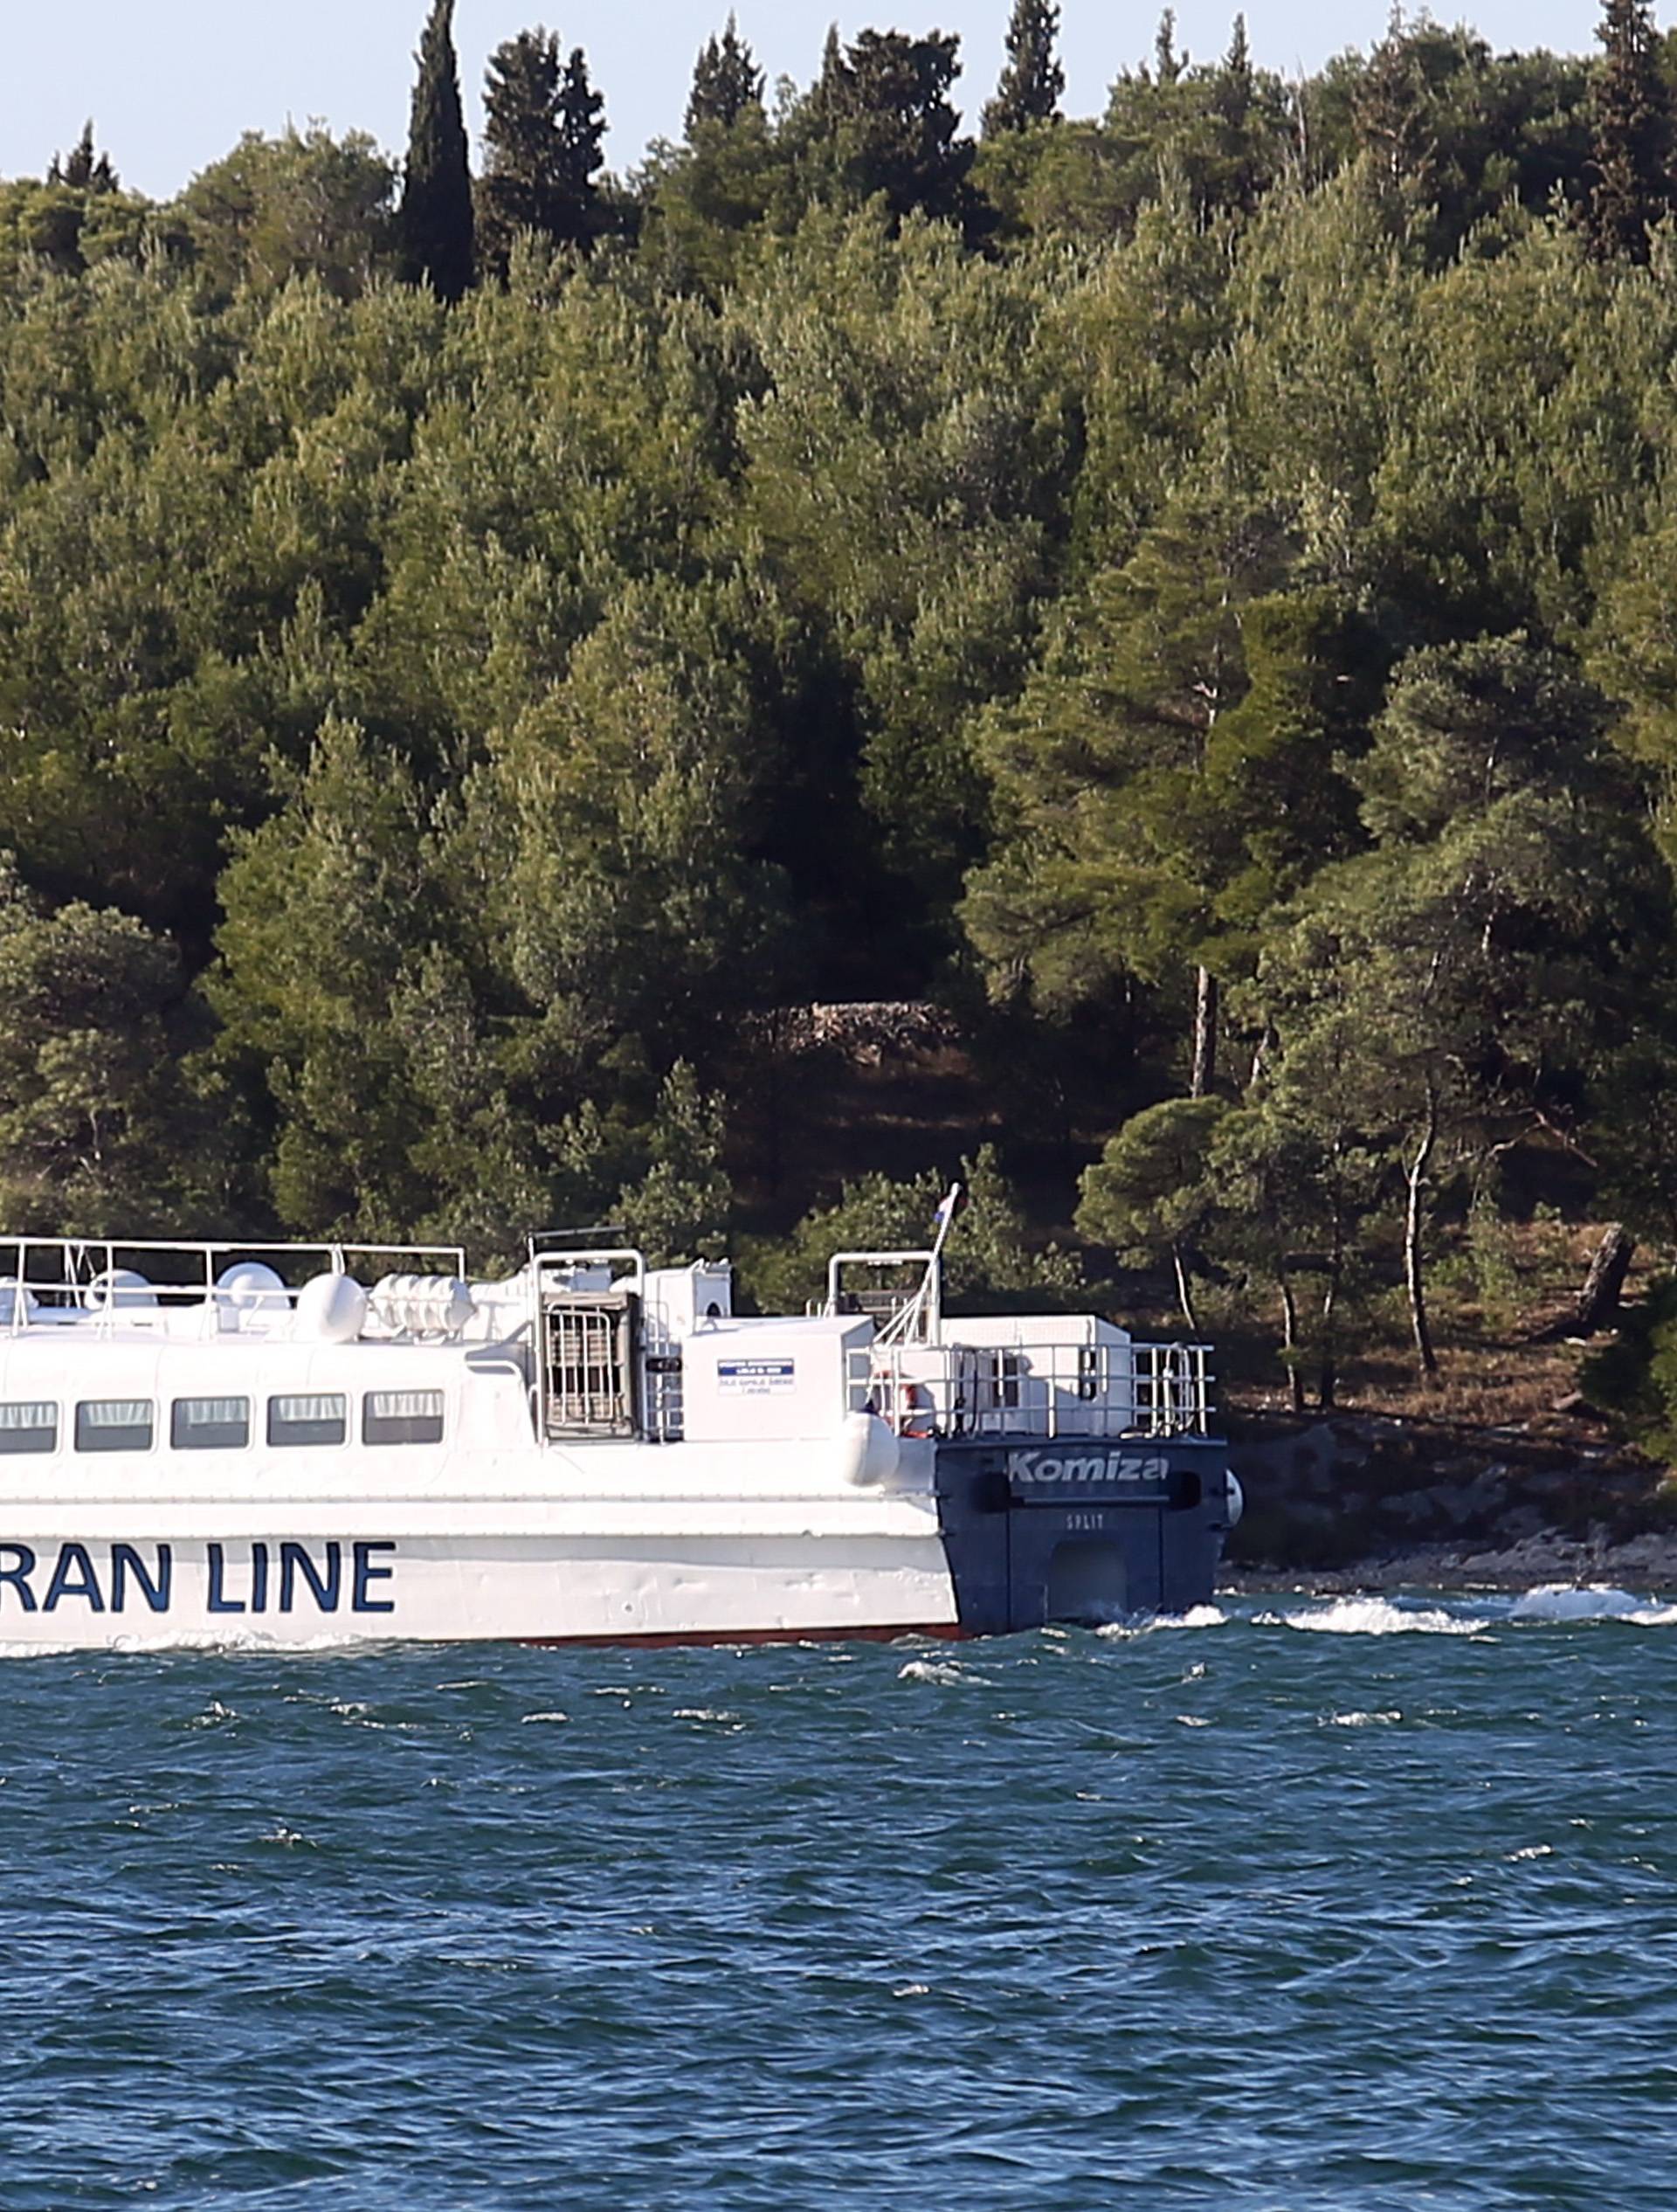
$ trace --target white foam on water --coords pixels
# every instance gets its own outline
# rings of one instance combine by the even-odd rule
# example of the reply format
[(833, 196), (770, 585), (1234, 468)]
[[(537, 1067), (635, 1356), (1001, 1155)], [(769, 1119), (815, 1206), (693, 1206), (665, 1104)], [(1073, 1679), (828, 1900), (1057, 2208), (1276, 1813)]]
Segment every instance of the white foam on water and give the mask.
[(532, 1711), (521, 1717), (521, 1725), (548, 1724), (562, 1725), (569, 1722), (569, 1716), (561, 1710)]
[(1228, 1616), (1213, 1603), (1191, 1607), (1183, 1614), (1140, 1616), (1101, 1624), (1094, 1632), (1101, 1637), (1110, 1640), (1124, 1640), (1163, 1631), (1204, 1629), (1225, 1625)]
[(906, 1662), (899, 1670), (898, 1680), (946, 1684), (963, 1683), (974, 1680), (955, 1663), (919, 1659)]
[(1621, 1588), (1605, 1585), (1569, 1585), (1557, 1583), (1540, 1586), (1515, 1599), (1509, 1617), (1515, 1621), (1557, 1622), (1616, 1621), (1642, 1626), (1677, 1625), (1677, 1606), (1659, 1604)]
[(1506, 1862), (1510, 1863), (1541, 1859), (1554, 1856), (1553, 1847), (1546, 1843), (1520, 1848), (1505, 1856)]
[(1393, 1710), (1369, 1711), (1355, 1710), (1342, 1713), (1338, 1712), (1327, 1716), (1322, 1725), (1344, 1728), (1359, 1728), (1402, 1723), (1404, 1716), (1400, 1711)]
[(1491, 1624), (1485, 1617), (1457, 1615), (1439, 1607), (1408, 1607), (1380, 1596), (1336, 1598), (1321, 1607), (1278, 1614), (1266, 1613), (1256, 1616), (1255, 1625), (1271, 1627), (1283, 1626), (1294, 1630), (1329, 1635), (1381, 1635), (1398, 1634), (1421, 1634), (1460, 1636), (1480, 1634)]

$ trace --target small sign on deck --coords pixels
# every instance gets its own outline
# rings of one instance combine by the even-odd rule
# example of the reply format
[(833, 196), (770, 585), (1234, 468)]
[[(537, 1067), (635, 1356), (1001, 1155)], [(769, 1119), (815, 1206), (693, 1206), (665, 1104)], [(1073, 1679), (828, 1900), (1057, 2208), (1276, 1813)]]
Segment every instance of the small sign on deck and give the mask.
[(719, 1392), (725, 1394), (756, 1397), (792, 1390), (796, 1388), (796, 1364), (794, 1359), (766, 1358), (719, 1362), (717, 1372)]

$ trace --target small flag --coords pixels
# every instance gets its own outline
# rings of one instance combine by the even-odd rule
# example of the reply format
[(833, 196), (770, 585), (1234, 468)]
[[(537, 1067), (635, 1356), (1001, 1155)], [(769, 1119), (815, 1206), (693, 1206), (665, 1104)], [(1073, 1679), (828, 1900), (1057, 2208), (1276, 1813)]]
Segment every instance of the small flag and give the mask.
[(952, 1222), (963, 1198), (963, 1186), (958, 1182), (953, 1183), (935, 1210), (934, 1220), (934, 1231), (942, 1232)]

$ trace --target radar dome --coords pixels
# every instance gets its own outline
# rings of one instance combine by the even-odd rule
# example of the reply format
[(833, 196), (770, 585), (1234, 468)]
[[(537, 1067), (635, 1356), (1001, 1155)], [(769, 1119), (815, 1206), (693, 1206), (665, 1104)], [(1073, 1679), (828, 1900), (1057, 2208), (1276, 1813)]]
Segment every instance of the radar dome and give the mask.
[(217, 1279), (216, 1288), (223, 1303), (242, 1311), (286, 1310), (290, 1303), (284, 1279), (268, 1264), (246, 1259), (229, 1265)]
[(133, 1269), (112, 1268), (100, 1272), (87, 1284), (81, 1296), (85, 1310), (101, 1313), (114, 1307), (155, 1309), (157, 1302), (148, 1278)]

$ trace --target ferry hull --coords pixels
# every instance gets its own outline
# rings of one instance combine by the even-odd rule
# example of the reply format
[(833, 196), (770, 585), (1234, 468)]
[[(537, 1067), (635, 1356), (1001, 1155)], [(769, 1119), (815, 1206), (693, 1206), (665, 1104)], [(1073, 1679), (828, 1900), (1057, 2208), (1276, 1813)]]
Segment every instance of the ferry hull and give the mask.
[(1059, 1440), (1022, 1448), (971, 1441), (925, 1445), (927, 1486), (921, 1495), (735, 1501), (724, 1510), (674, 1499), (533, 1499), (469, 1508), (463, 1500), (388, 1501), (370, 1528), (366, 1501), (318, 1500), (280, 1521), (253, 1499), (214, 1509), (184, 1500), (151, 1507), (142, 1531), (109, 1499), (82, 1506), (67, 1536), (63, 1503), (15, 1507), (0, 1531), (0, 1648), (134, 1649), (231, 1642), (307, 1648), (355, 1642), (719, 1642), (909, 1635), (978, 1635), (1186, 1609), (1210, 1598), (1230, 1509), (1220, 1445), (1179, 1441), (1142, 1451)]
[(144, 1649), (245, 1642), (304, 1649), (358, 1642), (513, 1640), (545, 1642), (717, 1642), (960, 1632), (953, 1587), (942, 1541), (934, 1533), (921, 1539), (770, 1537), (623, 1540), (258, 1537), (210, 1542), (151, 1539), (0, 1541), (0, 1647), (47, 1649)]

